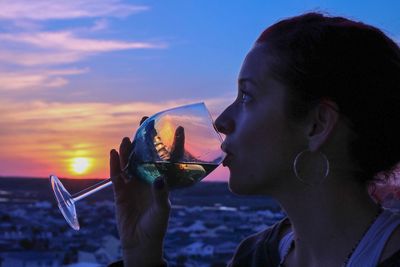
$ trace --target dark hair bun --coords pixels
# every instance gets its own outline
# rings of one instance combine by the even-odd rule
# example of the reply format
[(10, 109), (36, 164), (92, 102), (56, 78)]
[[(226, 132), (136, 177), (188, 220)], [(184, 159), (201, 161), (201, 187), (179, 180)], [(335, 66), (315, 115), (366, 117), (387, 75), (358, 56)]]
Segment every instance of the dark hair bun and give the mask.
[(354, 125), (354, 131), (358, 134), (358, 138), (350, 145), (350, 150), (355, 160), (359, 163), (363, 170), (359, 177), (364, 181), (369, 181), (378, 173), (389, 175), (394, 167), (400, 160), (400, 50), (397, 44), (389, 38), (380, 30), (372, 26), (340, 17), (331, 17), (316, 13), (309, 13), (281, 21), (264, 31), (258, 39), (257, 44), (266, 42), (277, 54), (281, 63), (276, 69), (278, 77), (307, 102), (327, 96), (338, 104), (341, 113), (348, 117)]

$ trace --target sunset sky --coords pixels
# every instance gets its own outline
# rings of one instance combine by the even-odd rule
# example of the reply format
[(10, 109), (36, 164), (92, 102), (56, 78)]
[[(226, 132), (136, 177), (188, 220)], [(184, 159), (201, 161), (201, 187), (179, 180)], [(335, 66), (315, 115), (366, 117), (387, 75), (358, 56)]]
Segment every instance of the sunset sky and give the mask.
[[(236, 92), (236, 79), (242, 60), (256, 38), (264, 28), (283, 18), (310, 11), (322, 11), (363, 21), (377, 26), (398, 42), (400, 41), (400, 0), (347, 1), (343, 0), (320, 1), (258, 0), (175, 0), (165, 1), (83, 0), (0, 0), (0, 176), (22, 176), (47, 177), (51, 172), (62, 177), (81, 178), (108, 178), (108, 157), (111, 148), (117, 148), (123, 136), (132, 137), (142, 116), (150, 115), (158, 111), (180, 105), (203, 101), (207, 104), (214, 118), (234, 99)], [(219, 167), (207, 180), (227, 180), (228, 176), (226, 169)]]

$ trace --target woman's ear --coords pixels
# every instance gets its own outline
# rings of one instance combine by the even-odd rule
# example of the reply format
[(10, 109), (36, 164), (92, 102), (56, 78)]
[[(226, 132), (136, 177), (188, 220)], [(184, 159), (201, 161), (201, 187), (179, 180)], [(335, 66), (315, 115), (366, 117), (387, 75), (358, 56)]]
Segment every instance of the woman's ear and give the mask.
[(308, 130), (309, 148), (311, 151), (315, 151), (319, 149), (328, 139), (336, 125), (339, 118), (338, 108), (335, 102), (327, 99), (323, 99), (313, 110), (311, 113), (310, 121)]

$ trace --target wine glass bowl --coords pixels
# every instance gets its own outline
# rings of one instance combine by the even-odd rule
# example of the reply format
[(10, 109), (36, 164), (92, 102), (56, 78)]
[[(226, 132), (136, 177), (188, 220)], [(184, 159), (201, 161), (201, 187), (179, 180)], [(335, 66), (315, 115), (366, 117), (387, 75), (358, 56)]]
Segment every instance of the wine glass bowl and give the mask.
[(128, 175), (134, 176), (135, 175), (148, 182), (152, 183), (158, 176), (164, 176), (170, 189), (174, 189), (189, 186), (201, 180), (219, 165), (223, 161), (224, 154), (220, 149), (222, 138), (213, 126), (211, 116), (203, 103), (199, 103), (186, 106), (183, 108), (175, 108), (160, 112), (145, 120), (137, 131), (134, 140), (133, 148), (129, 158)]
[[(133, 179), (137, 178), (151, 184), (160, 176), (164, 177), (169, 189), (173, 190), (190, 186), (202, 180), (223, 161), (225, 154), (220, 148), (223, 139), (216, 130), (211, 116), (204, 103), (197, 103), (161, 111), (146, 119), (137, 130), (133, 140), (128, 162), (123, 171), (127, 177)], [(59, 209), (70, 226), (77, 231), (80, 227), (75, 205), (77, 201), (102, 189), (112, 184), (111, 178), (102, 181), (73, 195), (68, 192), (56, 175), (50, 175), (50, 181)]]

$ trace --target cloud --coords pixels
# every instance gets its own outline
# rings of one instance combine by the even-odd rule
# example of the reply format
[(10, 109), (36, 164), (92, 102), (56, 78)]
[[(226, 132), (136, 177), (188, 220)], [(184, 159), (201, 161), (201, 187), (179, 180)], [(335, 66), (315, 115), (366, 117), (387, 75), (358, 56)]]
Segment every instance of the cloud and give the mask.
[(35, 33), (9, 34), (0, 34), (0, 41), (8, 41), (29, 44), (39, 48), (75, 52), (95, 53), (112, 51), (117, 50), (137, 49), (156, 48), (163, 48), (166, 46), (162, 44), (155, 44), (144, 42), (128, 42), (112, 40), (100, 40), (84, 38), (80, 38), (74, 35), (74, 33), (69, 31), (63, 31), (59, 32), (39, 32)]
[(29, 89), (32, 90), (38, 89), (49, 88), (61, 87), (67, 84), (68, 82), (63, 76), (82, 74), (88, 72), (88, 68), (84, 69), (70, 69), (48, 70), (32, 72), (6, 72), (4, 71), (0, 72), (0, 91), (19, 90)]
[(104, 19), (98, 19), (100, 20), (96, 20), (93, 26), (92, 28), (91, 26), (91, 31), (98, 31), (106, 29), (109, 27), (109, 23), (108, 20)]
[[(201, 102), (196, 99), (183, 99), (160, 103), (148, 102), (131, 102), (119, 103), (97, 102), (69, 103), (38, 101), (31, 101), (23, 103), (5, 99), (0, 99), (0, 141), (7, 137), (16, 138), (15, 134), (25, 135), (27, 131), (33, 131), (37, 133), (46, 134), (45, 132), (58, 133), (62, 136), (70, 136), (82, 132), (86, 134), (100, 136), (108, 131), (115, 131), (121, 133), (125, 131), (132, 131), (132, 129), (137, 127), (142, 116), (155, 114), (158, 111), (192, 103)], [(210, 110), (215, 109), (222, 109), (221, 105), (227, 105), (227, 96), (217, 98), (212, 98), (204, 101)], [(79, 72), (79, 70), (60, 70), (60, 72), (68, 73)], [(58, 134), (52, 137), (61, 138)], [(64, 138), (68, 142), (69, 138)]]
[(74, 68), (76, 69), (62, 69), (48, 70), (46, 73), (49, 75), (74, 75), (86, 73), (89, 71), (89, 68), (79, 69)]
[[(146, 49), (161, 49), (166, 47), (166, 44), (160, 43), (138, 42), (132, 42), (113, 40), (104, 40), (77, 37), (72, 31), (61, 31), (59, 32), (40, 32), (12, 34), (4, 33), (0, 34), (0, 62), (3, 62), (16, 65), (29, 66), (44, 66), (68, 64), (78, 62), (96, 54), (123, 50)], [(13, 48), (15, 46), (20, 48)]]
[[(18, 169), (0, 163), (2, 174), (11, 173), (18, 175), (33, 175), (29, 167), (33, 159), (44, 166), (50, 166), (37, 171), (34, 175), (45, 176), (55, 170), (62, 176), (70, 175), (65, 165), (65, 161), (75, 156), (87, 156), (95, 159), (96, 163), (93, 174), (88, 175), (94, 177), (106, 177), (108, 170), (108, 153), (111, 148), (118, 148), (120, 140), (125, 136), (132, 137), (139, 124), (140, 119), (146, 115), (151, 115), (161, 110), (200, 101), (196, 99), (184, 99), (168, 102), (157, 103), (149, 102), (136, 102), (114, 103), (100, 102), (68, 103), (37, 101), (31, 101), (23, 103), (0, 98), (0, 146), (2, 150), (0, 157), (0, 162), (7, 162), (7, 159), (14, 159), (19, 162)], [(227, 97), (223, 96), (219, 98), (206, 99), (205, 103), (214, 103), (207, 106), (225, 105)], [(73, 73), (75, 70), (60, 70), (60, 72)]]
[(66, 19), (91, 18), (108, 16), (119, 17), (123, 17), (150, 9), (146, 6), (134, 5), (121, 3), (119, 0), (82, 0), (76, 1), (54, 0), (2, 0), (0, 3), (0, 19), (5, 20), (18, 20), (22, 19), (35, 20)]
[[(159, 49), (166, 48), (166, 44), (161, 43), (108, 39), (100, 36), (102, 30), (108, 29), (111, 33), (108, 17), (123, 17), (147, 10), (148, 6), (126, 4), (119, 0), (83, 0), (75, 1), (53, 0), (2, 0), (0, 4), (0, 22), (13, 23), (17, 27), (0, 33), (0, 62), (3, 66), (3, 70), (0, 76), (0, 90), (21, 90), (27, 88), (40, 88), (44, 89), (61, 87), (69, 83), (66, 74), (50, 75), (31, 70), (35, 68), (42, 67), (59, 69), (67, 64), (77, 63), (85, 60), (89, 57), (108, 52), (125, 50), (148, 49)], [(50, 20), (74, 20), (79, 22), (78, 18), (85, 18), (82, 23), (89, 20), (93, 25), (89, 28), (79, 26), (75, 28), (67, 28), (61, 23), (58, 30), (46, 31), (46, 27), (51, 26)], [(82, 73), (75, 73), (67, 75), (74, 75)], [(19, 67), (18, 73), (14, 70)], [(98, 37), (93, 37), (94, 33)]]
[(25, 74), (21, 75), (20, 73), (0, 73), (0, 82), (1, 86), (0, 90), (4, 91), (5, 90), (16, 90), (30, 88), (28, 89), (36, 88), (40, 86), (53, 87), (57, 87), (65, 85), (67, 82), (66, 80), (60, 77), (50, 77), (45, 75), (37, 74)]
[(77, 62), (81, 60), (87, 56), (81, 53), (74, 52), (68, 51), (36, 51), (36, 52), (9, 50), (0, 48), (0, 62), (29, 67), (33, 66), (37, 66), (62, 65)]

